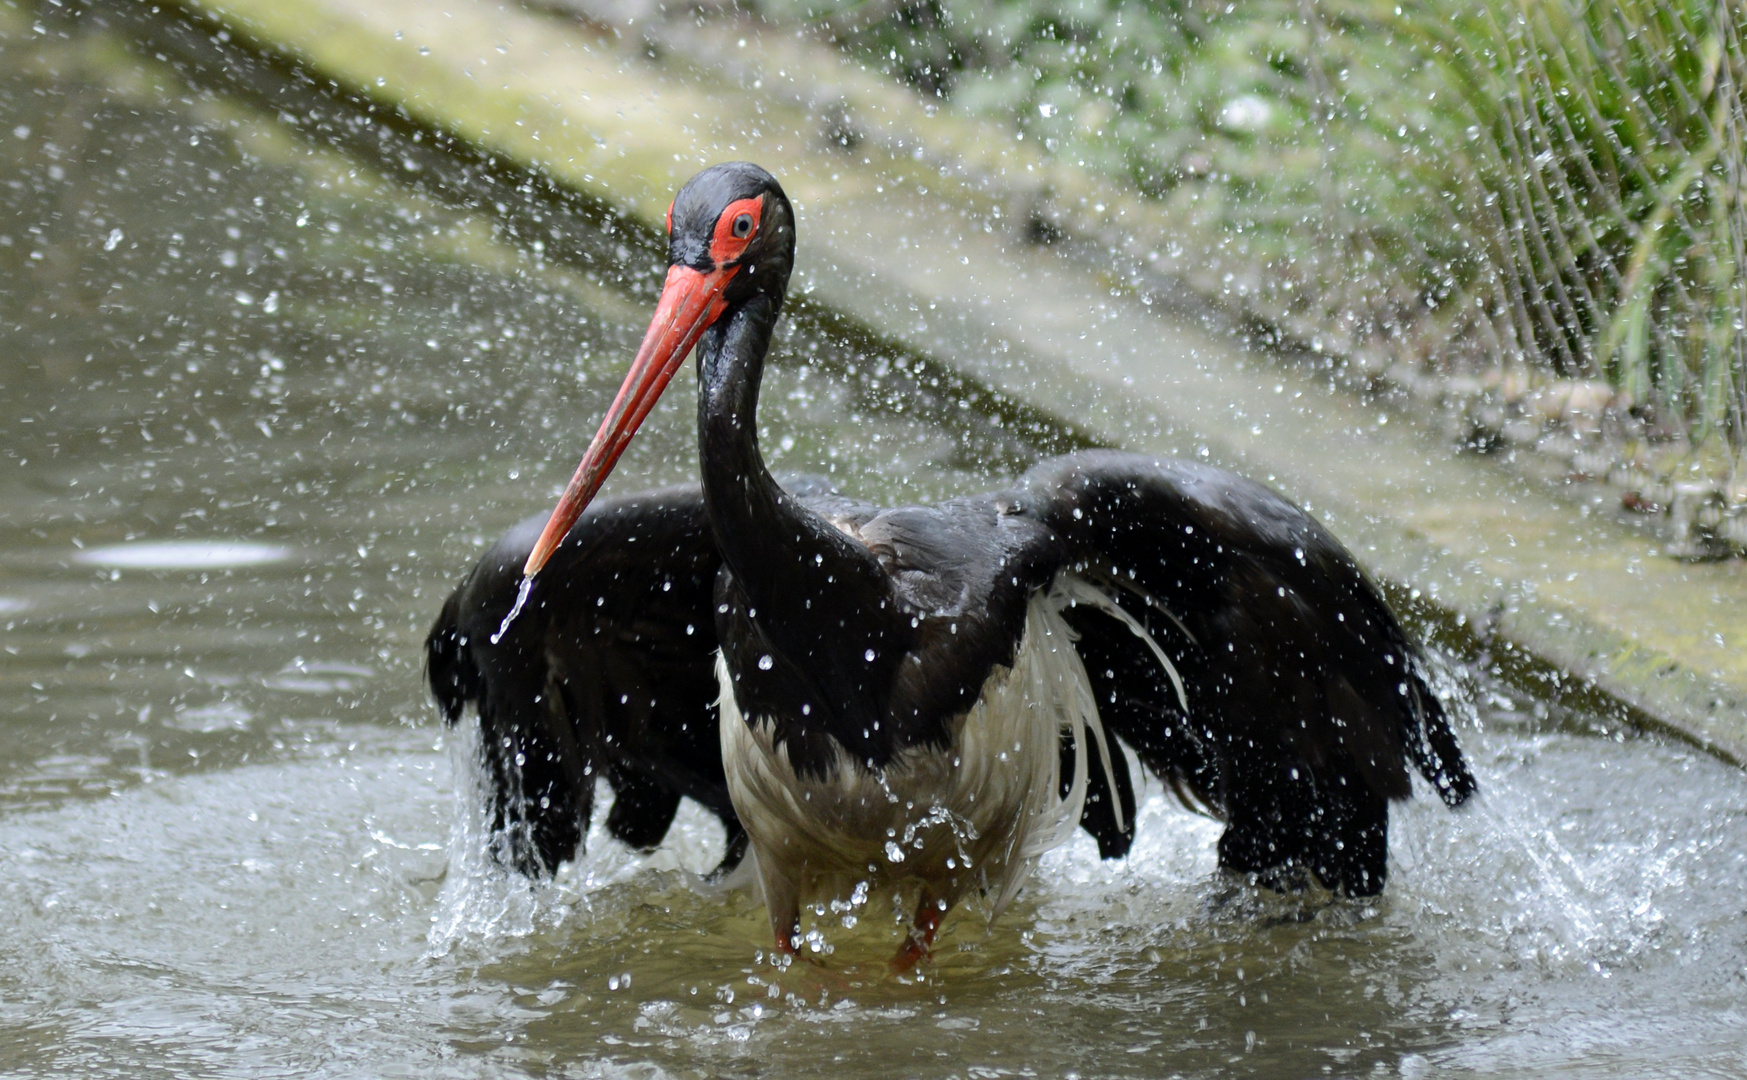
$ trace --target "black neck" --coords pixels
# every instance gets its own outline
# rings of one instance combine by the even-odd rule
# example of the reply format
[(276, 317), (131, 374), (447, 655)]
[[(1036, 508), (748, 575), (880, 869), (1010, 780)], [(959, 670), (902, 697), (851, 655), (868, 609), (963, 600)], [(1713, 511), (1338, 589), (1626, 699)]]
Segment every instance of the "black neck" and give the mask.
[(797, 537), (813, 531), (802, 526), (817, 516), (796, 505), (770, 476), (757, 443), (757, 407), (764, 362), (776, 320), (775, 306), (763, 297), (753, 297), (710, 326), (699, 343), (699, 441), (705, 505), (722, 555), (743, 586), (763, 593), (764, 573), (775, 569), (775, 554), (798, 555), (787, 549)]
[(830, 734), (857, 753), (883, 742), (878, 731), (893, 673), (908, 640), (909, 620), (900, 614), (887, 574), (867, 550), (781, 488), (770, 475), (757, 445), (757, 398), (777, 310), (769, 297), (755, 296), (731, 310), (705, 333), (699, 347), (699, 432), (705, 508), (717, 544), (733, 581), (724, 600), (731, 607), (722, 637), (742, 709), (762, 712), (801, 729), (790, 734)]

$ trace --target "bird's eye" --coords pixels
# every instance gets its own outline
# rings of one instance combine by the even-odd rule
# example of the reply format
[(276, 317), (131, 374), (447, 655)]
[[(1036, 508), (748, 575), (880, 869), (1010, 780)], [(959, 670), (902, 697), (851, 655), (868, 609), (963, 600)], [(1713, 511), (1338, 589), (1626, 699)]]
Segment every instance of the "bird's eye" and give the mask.
[(731, 202), (717, 212), (709, 253), (711, 260), (720, 266), (738, 265), (759, 231), (762, 208), (760, 198), (755, 196)]

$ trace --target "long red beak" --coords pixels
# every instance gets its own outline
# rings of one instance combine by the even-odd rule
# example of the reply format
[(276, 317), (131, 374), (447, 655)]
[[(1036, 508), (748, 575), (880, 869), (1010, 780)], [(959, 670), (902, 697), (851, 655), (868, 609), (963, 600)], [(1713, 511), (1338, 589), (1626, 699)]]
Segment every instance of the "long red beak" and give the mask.
[(721, 294), (738, 269), (736, 265), (704, 272), (681, 265), (670, 266), (654, 317), (618, 393), (523, 568), (524, 581), (536, 575), (598, 491), (626, 447), (702, 333), (727, 307)]

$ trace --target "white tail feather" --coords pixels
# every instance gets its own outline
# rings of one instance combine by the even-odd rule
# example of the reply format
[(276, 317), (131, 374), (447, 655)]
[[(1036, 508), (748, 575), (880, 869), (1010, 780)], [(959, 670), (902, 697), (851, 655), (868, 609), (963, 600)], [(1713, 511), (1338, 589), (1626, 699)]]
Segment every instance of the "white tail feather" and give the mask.
[[(1065, 574), (1058, 576), (1051, 593), (1061, 592), (1068, 601), (1085, 603), (1107, 613), (1126, 625), (1132, 633), (1146, 644), (1172, 683), (1180, 705), (1186, 715), (1190, 710), (1183, 681), (1171, 660), (1144, 626), (1103, 591), (1077, 575)], [(1176, 622), (1175, 616), (1169, 616)]]

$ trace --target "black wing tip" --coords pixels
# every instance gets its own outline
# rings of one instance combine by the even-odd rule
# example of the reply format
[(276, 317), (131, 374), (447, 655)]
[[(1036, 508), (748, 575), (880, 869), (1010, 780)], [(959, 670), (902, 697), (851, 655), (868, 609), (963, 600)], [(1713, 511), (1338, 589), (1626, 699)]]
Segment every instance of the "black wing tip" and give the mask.
[(425, 671), (427, 683), (447, 724), (453, 726), (459, 721), (468, 702), (478, 700), (480, 690), (478, 670), (470, 653), (468, 637), (458, 624), (461, 590), (457, 590), (446, 601), (425, 640)]
[[(1424, 680), (1422, 654), (1349, 550), (1308, 512), (1263, 484), (1206, 464), (1109, 450), (1091, 450), (1041, 462), (1024, 476), (1016, 493), (1025, 508), (1076, 547), (1140, 572), (1140, 582), (1197, 627), (1200, 640), (1230, 642), (1232, 634), (1276, 634), (1295, 626), (1305, 653), (1314, 651), (1358, 698), (1352, 704), (1363, 724), (1327, 726), (1314, 753), (1255, 754), (1253, 738), (1265, 738), (1270, 726), (1241, 709), (1231, 715), (1216, 703), (1253, 680), (1252, 672), (1211, 653), (1200, 663), (1220, 668), (1199, 680), (1210, 726), (1204, 782), (1189, 785), (1222, 812), (1228, 827), (1220, 842), (1221, 866), (1269, 881), (1311, 880), (1349, 897), (1375, 896), (1386, 883), (1388, 803), (1410, 796), (1409, 762), (1452, 808), (1467, 802), (1478, 788), (1443, 706)], [(1175, 760), (1189, 749), (1133, 730), (1123, 733), (1151, 749), (1149, 768), (1165, 777), (1193, 762)], [(1282, 731), (1299, 730), (1308, 717), (1272, 707), (1264, 695), (1242, 694)]]
[[(1101, 756), (1088, 762), (1087, 784), (1079, 827), (1097, 841), (1101, 861), (1125, 858), (1132, 850), (1136, 826), (1136, 798), (1127, 758), (1112, 737), (1109, 759), (1110, 773), (1105, 772)], [(1060, 795), (1065, 798), (1069, 793), (1075, 768), (1075, 742), (1065, 733), (1062, 739), (1060, 770), (1062, 779)]]
[(1458, 762), (1459, 768), (1441, 773), (1437, 776), (1434, 782), (1445, 805), (1453, 809), (1463, 805), (1478, 792), (1477, 782), (1464, 762)]
[(1407, 741), (1414, 765), (1424, 779), (1432, 785), (1446, 806), (1453, 809), (1464, 805), (1478, 791), (1478, 784), (1451, 725), (1449, 714), (1438, 695), (1428, 686), (1422, 673), (1415, 672), (1415, 707), (1410, 721), (1413, 726)]
[(1314, 804), (1294, 807), (1280, 804), (1265, 808), (1273, 813), (1248, 814), (1229, 822), (1217, 845), (1220, 869), (1247, 877), (1252, 884), (1286, 894), (1306, 891), (1313, 882), (1337, 896), (1361, 898), (1379, 895), (1388, 883), (1388, 814), (1386, 801), (1353, 787), (1343, 795), (1325, 791), (1315, 798)]
[(1417, 761), (1422, 774), (1432, 785), (1445, 805), (1452, 809), (1459, 808), (1468, 802), (1478, 791), (1478, 783), (1462, 753), (1451, 738), (1444, 752), (1432, 748), (1428, 757)]

